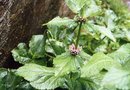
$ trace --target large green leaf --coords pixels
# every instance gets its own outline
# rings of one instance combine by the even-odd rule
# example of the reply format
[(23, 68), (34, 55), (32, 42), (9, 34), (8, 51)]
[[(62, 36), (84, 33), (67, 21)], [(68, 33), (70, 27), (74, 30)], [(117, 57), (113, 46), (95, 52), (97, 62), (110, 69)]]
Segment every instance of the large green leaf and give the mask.
[(115, 42), (116, 42), (115, 36), (114, 38), (112, 31), (111, 33), (111, 29), (107, 28), (104, 26), (94, 25), (93, 28), (94, 26), (95, 30), (97, 30), (102, 34), (106, 36)]
[(96, 4), (95, 0), (87, 0), (86, 3), (86, 4), (83, 8), (81, 12), (82, 17), (92, 17), (102, 14), (102, 12), (100, 11), (102, 11), (101, 7)]
[(87, 24), (87, 28), (90, 29), (92, 29), (94, 32), (95, 33), (99, 32), (100, 33), (106, 36), (113, 41), (116, 42), (116, 39), (111, 31), (111, 28), (110, 30), (111, 26), (110, 28), (105, 27), (107, 26), (96, 25), (89, 22), (87, 23), (85, 24)]
[(63, 53), (63, 54), (56, 57), (53, 62), (55, 67), (57, 68), (56, 73), (55, 71), (55, 75), (62, 76), (70, 73), (71, 72), (77, 72), (77, 70), (79, 70), (83, 64), (83, 60), (79, 55), (75, 56), (73, 56), (67, 52), (65, 53)]
[(33, 57), (28, 53), (28, 49), (25, 43), (22, 43), (18, 44), (17, 48), (16, 48), (11, 51), (13, 56), (14, 60), (22, 64), (33, 63), (42, 64), (40, 65), (45, 65), (46, 63), (46, 62), (45, 58), (38, 58), (40, 59), (36, 58), (38, 59), (31, 58)]
[(69, 90), (98, 90), (98, 85), (94, 82), (93, 81), (93, 80), (86, 78), (80, 78), (74, 79), (73, 77), (71, 78), (66, 78), (67, 80), (66, 81), (66, 85)]
[(47, 23), (42, 25), (47, 25), (48, 27), (48, 28), (56, 26), (58, 27), (62, 27), (66, 28), (67, 27), (71, 27), (74, 23), (75, 25), (75, 21), (72, 19), (66, 18), (68, 17), (61, 18), (59, 17), (60, 16), (56, 17)]
[(46, 41), (43, 35), (33, 35), (31, 40), (29, 44), (29, 48), (30, 46), (29, 51), (29, 52), (32, 56), (32, 58), (43, 58), (45, 54), (45, 43)]
[(123, 69), (130, 71), (129, 68), (130, 70), (130, 58), (128, 61), (127, 59), (127, 63), (126, 61), (124, 65), (123, 64)]
[(43, 77), (40, 79), (33, 82), (31, 82), (31, 85), (37, 89), (43, 90), (44, 89), (51, 90), (49, 89), (54, 89), (58, 87), (62, 87), (64, 83), (65, 79), (61, 77), (50, 76), (47, 76)]
[(102, 85), (107, 88), (110, 88), (108, 87), (113, 86), (121, 90), (129, 90), (130, 88), (130, 72), (120, 69), (112, 68), (111, 71), (110, 69), (108, 73), (107, 73), (102, 81)]
[[(32, 63), (28, 64), (27, 64), (21, 67), (17, 70), (17, 74), (20, 76), (24, 77), (26, 80), (31, 81), (35, 81), (35, 80), (37, 77), (42, 78), (39, 76), (44, 75), (42, 76), (49, 75), (53, 75), (53, 69), (52, 68), (48, 68), (44, 66), (42, 66), (35, 64), (30, 64)], [(29, 74), (30, 73), (32, 74)]]
[(130, 43), (126, 44), (125, 44), (121, 46), (118, 50), (110, 54), (108, 54), (109, 56), (115, 60), (116, 60), (122, 64), (123, 65), (125, 65), (126, 64), (129, 59), (130, 61)]
[(2, 69), (1, 67), (0, 72), (0, 90), (34, 90), (36, 89), (32, 88), (30, 84), (22, 78), (18, 76), (15, 75), (15, 71), (14, 70), (12, 71), (13, 70)]
[(29, 63), (31, 60), (29, 56), (27, 47), (25, 43), (22, 43), (18, 44), (17, 48), (16, 48), (11, 51), (15, 61), (20, 62), (18, 63), (24, 64)]
[(106, 10), (105, 13), (105, 19), (104, 17), (105, 21), (105, 22), (107, 26), (110, 30), (112, 30), (116, 27), (115, 23), (116, 25), (115, 19), (116, 21), (117, 17), (115, 13), (113, 12), (115, 11), (110, 10)]
[(50, 68), (42, 66), (35, 64), (26, 64), (25, 66), (21, 67), (17, 70), (17, 73), (18, 75), (23, 77), (30, 82), (31, 85), (37, 89), (54, 89), (63, 85), (64, 79), (65, 78), (60, 77), (56, 77), (54, 74), (54, 69), (52, 68)]
[(69, 31), (73, 30), (73, 27), (74, 29), (77, 25), (77, 23), (72, 19), (70, 19), (66, 17), (64, 18), (57, 17), (53, 19), (52, 20), (45, 24), (42, 25), (47, 25), (48, 29), (48, 37), (50, 34), (51, 38), (59, 40), (59, 39), (63, 41), (63, 37), (64, 38), (68, 35), (66, 34), (68, 30)]
[(64, 43), (61, 42), (54, 39), (48, 39), (45, 47), (46, 52), (51, 53), (55, 55), (59, 55), (63, 53), (64, 51), (65, 53), (65, 47)]
[(85, 4), (86, 2), (86, 0), (65, 0), (66, 3), (71, 10), (75, 13), (79, 13), (79, 12)]
[[(76, 80), (80, 83), (76, 85), (75, 90), (98, 90), (99, 87), (93, 80), (84, 78), (79, 78), (81, 79)], [(79, 87), (77, 86), (81, 85), (80, 88), (80, 89), (78, 89)]]
[(120, 64), (117, 62), (113, 60), (113, 59), (102, 53), (96, 53), (98, 54), (94, 54), (90, 60), (89, 61), (89, 62), (84, 65), (81, 69), (81, 74), (82, 72), (81, 77), (91, 77), (95, 75), (100, 73), (103, 69), (108, 70), (112, 67), (120, 67)]
[(79, 54), (80, 57), (86, 62), (88, 62), (91, 57), (91, 56), (82, 50)]

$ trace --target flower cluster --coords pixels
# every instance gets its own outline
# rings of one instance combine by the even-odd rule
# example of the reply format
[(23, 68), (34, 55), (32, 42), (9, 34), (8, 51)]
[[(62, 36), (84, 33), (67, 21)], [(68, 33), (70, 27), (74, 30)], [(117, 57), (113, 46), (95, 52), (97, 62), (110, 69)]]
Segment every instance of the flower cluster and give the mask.
[(80, 47), (75, 48), (77, 47), (73, 44), (69, 46), (69, 50), (72, 55), (74, 55), (74, 56), (79, 54), (82, 48)]

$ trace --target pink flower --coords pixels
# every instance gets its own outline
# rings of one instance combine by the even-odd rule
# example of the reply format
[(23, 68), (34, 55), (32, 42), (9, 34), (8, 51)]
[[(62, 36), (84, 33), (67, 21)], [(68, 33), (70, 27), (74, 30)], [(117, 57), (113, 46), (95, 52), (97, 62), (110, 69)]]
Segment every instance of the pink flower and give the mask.
[(76, 46), (73, 44), (69, 46), (69, 50), (72, 55), (74, 55), (74, 56), (79, 54), (82, 48), (78, 46), (76, 49)]

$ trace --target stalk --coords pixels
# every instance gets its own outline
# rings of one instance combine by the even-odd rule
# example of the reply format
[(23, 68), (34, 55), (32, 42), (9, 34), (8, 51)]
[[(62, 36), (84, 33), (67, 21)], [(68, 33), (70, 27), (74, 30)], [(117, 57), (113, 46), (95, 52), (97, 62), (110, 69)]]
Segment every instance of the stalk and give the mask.
[(82, 23), (84, 22), (80, 21), (79, 27), (78, 34), (76, 42), (76, 49), (78, 47), (79, 41), (81, 31)]

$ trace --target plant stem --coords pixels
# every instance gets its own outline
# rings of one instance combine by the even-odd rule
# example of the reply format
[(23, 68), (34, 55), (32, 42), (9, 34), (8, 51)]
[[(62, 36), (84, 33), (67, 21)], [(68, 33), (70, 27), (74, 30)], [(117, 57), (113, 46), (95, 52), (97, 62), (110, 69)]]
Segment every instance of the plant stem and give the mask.
[(78, 26), (78, 24), (74, 27), (73, 31), (73, 33)]
[(79, 27), (78, 34), (76, 42), (76, 49), (78, 47), (79, 41), (81, 31), (82, 23), (84, 22), (80, 21)]
[(47, 56), (51, 58), (56, 58), (52, 56), (46, 53), (46, 57)]

